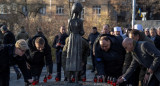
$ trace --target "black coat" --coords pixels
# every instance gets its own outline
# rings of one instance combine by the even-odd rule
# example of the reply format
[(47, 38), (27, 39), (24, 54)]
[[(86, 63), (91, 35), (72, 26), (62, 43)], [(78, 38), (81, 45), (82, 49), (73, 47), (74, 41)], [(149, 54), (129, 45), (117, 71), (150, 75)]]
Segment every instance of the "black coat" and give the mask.
[(154, 42), (155, 45), (158, 50), (160, 50), (160, 36), (156, 35)]
[(53, 65), (52, 57), (51, 53), (51, 49), (50, 46), (49, 46), (47, 41), (45, 39), (45, 43), (43, 51), (41, 52), (37, 50), (35, 45), (35, 41), (37, 37), (42, 37), (43, 39), (43, 36), (34, 36), (34, 37), (28, 40), (28, 45), (30, 49), (30, 57), (27, 57), (27, 62), (32, 66), (43, 67), (45, 63), (48, 69), (49, 69), (49, 73), (52, 73)]
[(52, 46), (52, 47), (56, 49), (56, 51), (57, 53), (60, 49), (62, 52), (63, 48), (63, 47), (58, 46), (60, 47), (56, 47), (57, 42), (58, 43), (62, 43), (60, 44), (65, 45), (65, 41), (68, 36), (65, 32), (65, 34), (61, 34), (60, 32), (60, 34), (55, 36)]
[(122, 73), (122, 68), (124, 60), (125, 50), (122, 46), (122, 41), (124, 40), (120, 37), (118, 37), (110, 35), (106, 35), (109, 39), (111, 41), (111, 45), (109, 51), (106, 52), (101, 49), (99, 42), (96, 43), (95, 47), (96, 51), (95, 49), (95, 55), (97, 63), (96, 67), (99, 75), (103, 75), (115, 77), (119, 77)]
[(3, 44), (15, 44), (15, 36), (14, 35), (11, 31), (7, 31), (7, 33), (6, 31), (3, 37)]
[(1, 58), (0, 63), (0, 74), (7, 73), (9, 74), (10, 73), (10, 69), (9, 66), (16, 65), (17, 64), (21, 71), (24, 77), (24, 80), (27, 81), (27, 80), (32, 78), (30, 74), (28, 68), (27, 70), (26, 62), (24, 56), (20, 57), (21, 56), (16, 56), (14, 53), (15, 46), (13, 45), (0, 45), (0, 60)]
[(91, 41), (91, 49), (93, 49), (93, 45), (96, 39), (99, 35), (99, 33), (97, 31), (95, 34), (91, 33), (90, 35), (89, 33), (88, 40), (89, 41)]

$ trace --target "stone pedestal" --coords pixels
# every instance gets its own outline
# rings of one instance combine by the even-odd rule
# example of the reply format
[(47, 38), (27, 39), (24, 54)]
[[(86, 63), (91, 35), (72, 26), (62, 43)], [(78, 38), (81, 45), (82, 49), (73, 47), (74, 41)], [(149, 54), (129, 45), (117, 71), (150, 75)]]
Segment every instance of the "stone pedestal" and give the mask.
[(67, 84), (63, 86), (82, 86), (82, 84), (78, 83), (67, 83)]

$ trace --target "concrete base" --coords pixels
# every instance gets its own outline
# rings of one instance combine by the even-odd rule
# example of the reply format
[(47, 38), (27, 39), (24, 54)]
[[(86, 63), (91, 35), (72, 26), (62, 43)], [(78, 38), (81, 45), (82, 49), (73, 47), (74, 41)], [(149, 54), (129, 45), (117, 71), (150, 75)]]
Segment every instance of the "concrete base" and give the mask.
[(82, 86), (82, 84), (78, 83), (67, 83), (67, 84), (63, 86)]

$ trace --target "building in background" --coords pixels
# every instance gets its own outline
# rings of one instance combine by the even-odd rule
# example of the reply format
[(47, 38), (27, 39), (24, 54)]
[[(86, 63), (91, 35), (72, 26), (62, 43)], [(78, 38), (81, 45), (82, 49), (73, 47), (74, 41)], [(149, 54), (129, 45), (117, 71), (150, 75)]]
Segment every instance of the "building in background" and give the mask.
[[(124, 27), (132, 25), (131, 24), (132, 1), (130, 0), (0, 0), (0, 18), (1, 22), (3, 21), (9, 23), (10, 28), (16, 30), (21, 25), (25, 26), (28, 32), (32, 34), (35, 34), (34, 33), (36, 29), (34, 28), (40, 27), (47, 33), (47, 37), (51, 39), (54, 34), (59, 33), (57, 32), (59, 28), (59, 27), (63, 25), (67, 27), (68, 25), (68, 19), (70, 18), (70, 14), (69, 5), (70, 3), (70, 9), (75, 1), (80, 1), (84, 7), (81, 16), (84, 22), (84, 29), (86, 33), (86, 35), (88, 35), (90, 31), (89, 30), (91, 27), (96, 26), (100, 31), (104, 24), (108, 24), (112, 27), (116, 26), (120, 26)], [(147, 20), (160, 20), (160, 1), (158, 0), (148, 0), (146, 3), (146, 0), (137, 0), (136, 3), (136, 19), (141, 21), (141, 17), (138, 16), (138, 10), (140, 7), (142, 12), (147, 12)]]

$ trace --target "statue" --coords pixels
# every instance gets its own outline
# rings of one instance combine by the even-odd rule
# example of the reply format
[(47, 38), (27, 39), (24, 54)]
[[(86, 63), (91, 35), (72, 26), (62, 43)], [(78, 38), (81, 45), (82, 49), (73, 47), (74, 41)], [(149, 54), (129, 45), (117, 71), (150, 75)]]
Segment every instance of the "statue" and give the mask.
[(71, 13), (71, 17), (69, 21), (69, 25), (68, 29), (69, 33), (69, 41), (67, 51), (66, 66), (66, 70), (68, 73), (68, 78), (70, 82), (71, 80), (71, 74), (74, 73), (75, 75), (75, 83), (78, 83), (78, 72), (82, 70), (82, 36), (84, 35), (83, 22), (80, 18), (81, 18), (81, 12), (83, 7), (82, 7), (81, 3), (77, 2), (75, 2), (72, 7)]

